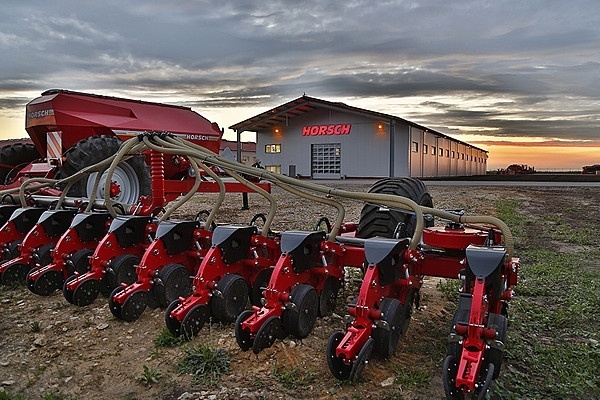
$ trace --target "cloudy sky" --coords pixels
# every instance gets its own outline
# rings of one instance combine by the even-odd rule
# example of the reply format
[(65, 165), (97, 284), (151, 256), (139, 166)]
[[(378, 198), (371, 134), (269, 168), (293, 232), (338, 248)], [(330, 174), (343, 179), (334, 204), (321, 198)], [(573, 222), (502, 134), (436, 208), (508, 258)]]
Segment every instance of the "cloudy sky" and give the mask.
[(511, 163), (523, 163), (542, 168), (575, 168), (600, 162), (600, 1), (510, 0), (394, 1), (352, 0), (208, 1), (190, 0), (150, 1), (144, 0), (48, 1), (3, 0), (0, 18), (0, 138), (24, 137), (24, 105), (48, 88), (61, 88), (190, 106), (207, 118), (226, 127), (304, 94), (402, 117), (490, 150), (489, 168), (503, 167)]

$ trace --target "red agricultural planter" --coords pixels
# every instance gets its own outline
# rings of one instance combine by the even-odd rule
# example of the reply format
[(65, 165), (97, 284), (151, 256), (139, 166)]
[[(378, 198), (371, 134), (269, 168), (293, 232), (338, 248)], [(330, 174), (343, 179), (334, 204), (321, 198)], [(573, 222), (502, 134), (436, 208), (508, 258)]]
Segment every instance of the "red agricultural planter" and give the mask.
[(251, 303), (256, 306), (261, 304), (262, 291), (269, 281), (272, 269), (280, 254), (278, 235), (259, 235), (256, 226), (242, 226), (222, 225), (215, 228), (212, 237), (212, 245), (199, 266), (192, 283), (192, 295), (172, 301), (167, 308), (165, 315), (166, 326), (173, 335), (189, 338), (196, 336), (211, 316), (222, 322), (233, 322), (246, 307), (249, 295)]
[(123, 283), (115, 288), (109, 297), (109, 307), (114, 317), (127, 321), (137, 320), (148, 306), (164, 308), (179, 297), (189, 295), (191, 291), (191, 281), (190, 277), (194, 275), (201, 259), (205, 256), (211, 239), (211, 232), (205, 229), (199, 221), (163, 221), (157, 227), (155, 240), (148, 246), (136, 268), (137, 279), (129, 284)]
[[(38, 269), (52, 262), (52, 256), (51, 252), (63, 233), (68, 229), (77, 211), (74, 209), (61, 209), (59, 210), (47, 210), (42, 212), (35, 225), (28, 231), (19, 247), (19, 255), (12, 259), (4, 262), (0, 265), (0, 272), (3, 284), (12, 286), (26, 283), (26, 278), (32, 269)], [(6, 225), (18, 220), (21, 215), (31, 213), (27, 207), (13, 212), (14, 220), (9, 220)]]
[(253, 306), (252, 310), (243, 311), (236, 320), (235, 331), (237, 343), (244, 352), (250, 349), (257, 354), (262, 350), (272, 346), (276, 339), (282, 339), (291, 334), (298, 338), (304, 338), (311, 332), (318, 316), (323, 316), (332, 311), (343, 276), (343, 266), (361, 266), (363, 262), (362, 248), (346, 247), (342, 244), (326, 240), (324, 232), (287, 231), (281, 234), (281, 255), (275, 266), (268, 284), (263, 293), (263, 307)]
[(34, 293), (44, 296), (50, 295), (58, 289), (62, 289), (65, 280), (76, 273), (84, 275), (90, 268), (90, 259), (99, 241), (105, 234), (112, 219), (111, 215), (106, 212), (95, 212), (93, 213), (82, 213), (76, 214), (66, 232), (61, 236), (52, 252), (52, 262), (30, 271), (27, 276), (27, 286)]
[[(33, 228), (42, 214), (47, 209), (38, 207), (20, 207), (16, 205), (2, 205), (0, 207), (2, 218), (6, 220), (0, 229), (0, 246), (1, 252), (0, 257), (3, 261), (7, 261), (11, 260), (19, 255), (19, 245), (23, 240), (28, 232)], [(23, 281), (22, 276), (28, 272), (25, 270), (21, 271), (18, 267), (11, 270), (5, 269), (1, 273), (2, 284), (11, 285)]]
[(357, 380), (373, 352), (387, 358), (394, 353), (401, 335), (406, 333), (414, 302), (418, 304), (420, 283), (425, 275), (449, 278), (463, 277), (463, 284), (459, 308), (454, 318), (450, 337), (449, 354), (444, 363), (444, 387), (448, 398), (457, 399), (469, 395), (484, 399), (493, 379), (498, 376), (506, 332), (506, 310), (516, 278), (519, 260), (507, 256), (506, 247), (500, 245), (500, 234), (498, 230), (481, 227), (470, 227), (455, 223), (449, 223), (444, 227), (432, 227), (423, 229), (423, 240), (416, 249), (409, 249), (409, 240), (378, 239), (365, 239), (365, 257), (368, 265), (357, 300), (349, 306), (349, 314), (355, 318), (345, 332), (336, 332), (330, 337), (327, 348), (327, 359), (330, 370), (335, 377), (342, 380)]
[(90, 305), (100, 293), (107, 295), (122, 283), (133, 283), (136, 279), (136, 267), (148, 247), (152, 243), (157, 227), (157, 223), (154, 217), (148, 216), (131, 215), (129, 216), (118, 216), (112, 220), (106, 234), (97, 244), (89, 258), (89, 270), (81, 273), (77, 271), (66, 280), (63, 286), (63, 295), (69, 303), (79, 306)]

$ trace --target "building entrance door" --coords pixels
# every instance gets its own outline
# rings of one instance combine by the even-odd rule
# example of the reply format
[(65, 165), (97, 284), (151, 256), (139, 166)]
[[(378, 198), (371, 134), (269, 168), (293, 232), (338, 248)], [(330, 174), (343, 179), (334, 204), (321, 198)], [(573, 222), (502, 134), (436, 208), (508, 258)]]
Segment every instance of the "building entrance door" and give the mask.
[(323, 144), (312, 144), (311, 165), (312, 178), (319, 179), (337, 179), (341, 178), (341, 143), (325, 143)]

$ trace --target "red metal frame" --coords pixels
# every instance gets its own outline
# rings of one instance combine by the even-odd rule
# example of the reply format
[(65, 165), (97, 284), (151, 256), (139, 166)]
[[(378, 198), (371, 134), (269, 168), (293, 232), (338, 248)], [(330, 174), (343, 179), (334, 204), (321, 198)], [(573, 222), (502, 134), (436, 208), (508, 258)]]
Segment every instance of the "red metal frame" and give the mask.
[(253, 314), (241, 324), (241, 329), (249, 333), (250, 337), (254, 338), (264, 323), (271, 317), (281, 317), (290, 299), (290, 293), (297, 284), (308, 284), (315, 288), (320, 295), (327, 277), (333, 277), (338, 280), (342, 281), (345, 266), (361, 267), (363, 263), (363, 249), (325, 240), (321, 243), (320, 252), (322, 256), (318, 266), (298, 273), (294, 272), (292, 257), (290, 253), (282, 254), (275, 267), (268, 285), (264, 292), (264, 303), (262, 307), (252, 306)]
[(121, 246), (115, 233), (110, 231), (104, 236), (96, 246), (93, 254), (90, 259), (90, 270), (83, 274), (75, 274), (73, 279), (67, 282), (63, 289), (72, 293), (85, 281), (92, 280), (102, 281), (111, 265), (112, 261), (119, 255), (130, 254), (141, 258), (152, 241), (157, 228), (157, 223), (152, 221), (145, 226), (145, 235), (143, 241), (136, 243), (132, 246), (125, 247)]
[(247, 257), (239, 261), (229, 264), (224, 261), (220, 246), (214, 245), (210, 248), (200, 265), (194, 277), (192, 294), (186, 298), (179, 298), (180, 304), (166, 316), (181, 323), (192, 308), (196, 306), (209, 304), (212, 294), (221, 278), (228, 274), (238, 274), (251, 286), (262, 271), (270, 268), (280, 256), (279, 237), (267, 237), (260, 235), (252, 235), (251, 244)]
[[(10, 260), (8, 260), (0, 264), (0, 275), (12, 266), (19, 264), (28, 265), (30, 270), (42, 267), (34, 260), (33, 253), (38, 251), (41, 246), (48, 245), (56, 245), (62, 235), (54, 236), (49, 236), (42, 224), (38, 222), (24, 237), (22, 242), (19, 246), (20, 250), (20, 255)], [(5, 240), (9, 237), (13, 237), (9, 231), (7, 236), (2, 239)], [(7, 225), (11, 223), (10, 220)]]
[[(375, 264), (369, 265), (365, 273), (356, 304), (349, 305), (349, 313), (355, 320), (349, 325), (343, 338), (336, 344), (335, 355), (347, 365), (352, 365), (372, 334), (375, 324), (382, 316), (379, 308), (384, 297), (397, 298), (403, 305), (409, 289), (419, 290), (423, 276), (447, 277), (455, 279), (466, 273), (468, 266), (465, 256), (465, 250), (470, 244), (483, 245), (490, 236), (490, 230), (465, 227), (455, 224), (449, 224), (449, 226), (425, 228), (423, 232), (423, 244), (415, 250), (404, 250), (401, 278), (390, 284), (381, 286), (379, 270)], [(473, 391), (478, 382), (487, 340), (494, 339), (497, 330), (486, 327), (488, 312), (501, 313), (506, 303), (510, 300), (512, 288), (517, 282), (519, 259), (513, 258), (504, 262), (499, 277), (505, 285), (499, 299), (487, 288), (483, 277), (475, 277), (471, 286), (462, 288), (464, 292), (473, 294), (468, 326), (456, 326), (456, 333), (464, 337), (462, 355), (459, 361), (456, 387), (467, 393)], [(500, 243), (500, 231), (493, 230), (494, 242)]]
[(141, 291), (145, 291), (150, 292), (154, 284), (155, 279), (163, 268), (169, 264), (182, 264), (189, 270), (190, 276), (195, 274), (200, 261), (207, 253), (208, 249), (207, 244), (210, 243), (212, 232), (201, 228), (195, 230), (193, 234), (195, 242), (200, 244), (199, 248), (192, 247), (187, 250), (177, 254), (169, 254), (163, 240), (159, 238), (155, 239), (146, 249), (136, 269), (137, 275), (137, 281), (129, 285), (121, 284), (123, 290), (113, 295), (111, 299), (115, 304), (123, 305), (132, 294)]
[[(86, 249), (95, 250), (98, 245), (96, 240), (85, 241), (81, 239), (76, 228), (71, 226), (60, 238), (52, 251), (53, 257), (53, 262), (47, 265), (32, 271), (28, 274), (28, 279), (30, 282), (34, 282), (43, 274), (49, 271), (57, 271), (63, 274), (65, 280), (70, 276), (67, 264), (70, 258), (76, 251)], [(106, 233), (113, 218), (108, 218), (103, 230)]]

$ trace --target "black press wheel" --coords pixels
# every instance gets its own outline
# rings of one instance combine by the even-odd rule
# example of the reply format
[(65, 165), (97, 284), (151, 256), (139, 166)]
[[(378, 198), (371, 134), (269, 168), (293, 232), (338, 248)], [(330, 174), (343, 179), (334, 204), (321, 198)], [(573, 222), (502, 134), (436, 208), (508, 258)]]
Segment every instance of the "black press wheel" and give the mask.
[(123, 254), (115, 257), (110, 264), (110, 271), (106, 275), (107, 282), (110, 287), (113, 288), (119, 286), (122, 282), (128, 285), (134, 283), (137, 279), (136, 267), (140, 261), (139, 257), (131, 254)]
[[(506, 333), (508, 325), (508, 320), (504, 315), (490, 313), (488, 319), (488, 328), (496, 329), (496, 339), (506, 345)], [(499, 375), (503, 357), (503, 350), (491, 346), (485, 353), (484, 357), (485, 359), (483, 368), (490, 364), (494, 365), (493, 379), (496, 379)]]
[(495, 372), (494, 364), (490, 363), (485, 369), (482, 369), (482, 380), (478, 386), (477, 400), (485, 400), (487, 393), (489, 390), (492, 382), (494, 378)]
[(247, 306), (249, 288), (247, 283), (240, 275), (234, 274), (229, 274), (222, 277), (217, 283), (216, 288), (222, 295), (212, 295), (210, 302), (210, 308), (213, 316), (223, 322), (231, 322), (235, 321), (237, 317)]
[(238, 344), (242, 351), (247, 351), (253, 347), (253, 340), (251, 336), (250, 332), (242, 328), (242, 323), (252, 316), (255, 313), (251, 310), (245, 310), (240, 314), (236, 320), (235, 325), (235, 334), (236, 340)]
[(19, 256), (20, 256), (20, 251), (19, 246), (22, 242), (22, 239), (21, 239), (10, 242), (7, 247), (7, 251), (5, 260), (11, 260)]
[(183, 264), (168, 264), (159, 271), (158, 277), (162, 283), (155, 284), (153, 287), (153, 292), (154, 298), (160, 307), (164, 308), (172, 302), (180, 297), (186, 297), (191, 294), (192, 284), (191, 273)]
[(137, 290), (129, 294), (129, 295), (126, 299), (121, 306), (121, 319), (128, 322), (136, 320), (141, 316), (147, 307), (148, 303), (148, 299), (149, 293), (145, 290)]
[(45, 244), (47, 245), (43, 245), (38, 248), (37, 253), (38, 260), (40, 267), (42, 267), (48, 265), (53, 262), (52, 252), (53, 248), (54, 250), (55, 244)]
[(272, 273), (273, 269), (269, 268), (261, 271), (257, 276), (253, 283), (250, 295), (250, 300), (252, 305), (259, 307), (262, 305), (261, 300), (263, 297), (263, 293), (264, 289), (268, 286)]
[[(377, 236), (392, 238), (395, 234), (401, 238), (413, 236), (416, 225), (416, 220), (414, 214), (409, 211), (384, 208), (377, 205), (366, 203), (362, 209), (357, 232), (357, 236), (361, 238), (369, 238)], [(429, 207), (433, 207), (433, 201), (427, 190), (425, 185), (422, 181), (412, 178), (386, 178), (377, 182), (369, 189), (369, 193), (387, 194), (400, 196), (408, 198), (423, 206)], [(429, 219), (424, 222), (426, 227), (433, 226), (433, 220)]]
[(68, 288), (67, 284), (77, 278), (73, 275), (72, 275), (65, 280), (63, 284), (63, 295), (64, 297), (69, 303), (74, 304), (73, 301), (73, 291)]
[(2, 273), (1, 277), (1, 281), (3, 285), (11, 287), (15, 287), (26, 283), (27, 275), (31, 269), (29, 265), (22, 263), (14, 263), (6, 268)]
[(77, 287), (72, 294), (73, 304), (81, 307), (86, 306), (93, 303), (96, 298), (97, 298), (100, 291), (100, 282), (97, 280), (92, 278), (88, 278), (78, 283)]
[(198, 335), (199, 333), (210, 316), (210, 313), (207, 305), (202, 304), (194, 306), (192, 309), (191, 308), (181, 322), (181, 333), (185, 338), (189, 340)]
[(118, 319), (123, 319), (122, 316), (122, 308), (121, 304), (116, 301), (115, 301), (114, 297), (125, 289), (121, 286), (117, 286), (111, 293), (109, 297), (109, 308), (114, 317)]
[(457, 361), (452, 355), (448, 355), (444, 360), (443, 369), (443, 385), (445, 394), (447, 399), (452, 400), (464, 400), (464, 394), (456, 386), (456, 379), (458, 368)]
[(388, 357), (394, 354), (396, 350), (404, 321), (404, 307), (397, 299), (385, 297), (382, 301), (379, 309), (383, 315), (382, 320), (386, 322), (387, 326), (378, 327), (373, 330), (372, 337), (374, 341), (374, 351), (378, 354), (384, 357)]
[(296, 306), (286, 309), (283, 313), (283, 326), (286, 332), (300, 339), (306, 337), (312, 330), (317, 318), (319, 306), (319, 297), (316, 290), (312, 286), (305, 284), (298, 284), (290, 291), (290, 301)]
[(259, 329), (256, 334), (254, 338), (252, 349), (255, 354), (260, 353), (263, 349), (270, 348), (278, 338), (282, 338), (283, 332), (281, 321), (281, 318), (276, 316), (272, 316), (267, 319)]
[[(88, 166), (101, 162), (117, 153), (122, 142), (115, 136), (92, 136), (78, 142), (64, 153), (64, 161), (58, 173), (59, 179), (71, 176)], [(118, 189), (118, 193), (112, 197), (115, 202), (127, 204), (135, 204), (140, 195), (149, 195), (151, 191), (149, 168), (145, 164), (143, 156), (136, 156), (118, 165), (112, 177), (112, 181)], [(105, 175), (101, 180), (96, 194), (92, 193), (93, 185), (97, 174), (93, 173), (81, 179), (73, 185), (68, 194), (75, 197), (99, 198), (104, 199), (103, 193), (104, 189)]]
[(181, 335), (181, 322), (171, 316), (171, 312), (175, 310), (181, 303), (179, 299), (177, 299), (170, 303), (165, 312), (165, 323), (167, 328), (173, 336), (178, 337)]
[(34, 293), (43, 296), (48, 296), (50, 295), (60, 288), (61, 288), (64, 282), (64, 276), (62, 272), (54, 270), (49, 270), (41, 273), (37, 277), (33, 282), (28, 274), (27, 282), (29, 289)]
[(344, 333), (339, 331), (332, 334), (328, 340), (327, 349), (327, 360), (329, 368), (334, 377), (338, 379), (344, 381), (349, 379), (350, 373), (352, 369), (352, 365), (348, 365), (340, 358), (336, 354), (336, 349), (337, 347), (344, 337)]
[(90, 268), (90, 259), (94, 252), (93, 250), (89, 249), (82, 249), (77, 251), (72, 255), (71, 260), (71, 264), (68, 272), (70, 276), (76, 272), (80, 274), (86, 273)]
[(319, 316), (322, 317), (329, 315), (335, 310), (335, 307), (340, 284), (339, 280), (331, 276), (326, 279), (321, 292), (319, 296)]
[(374, 342), (373, 338), (369, 338), (363, 346), (359, 352), (353, 364), (348, 378), (351, 382), (355, 382), (359, 378), (367, 364), (374, 347)]

